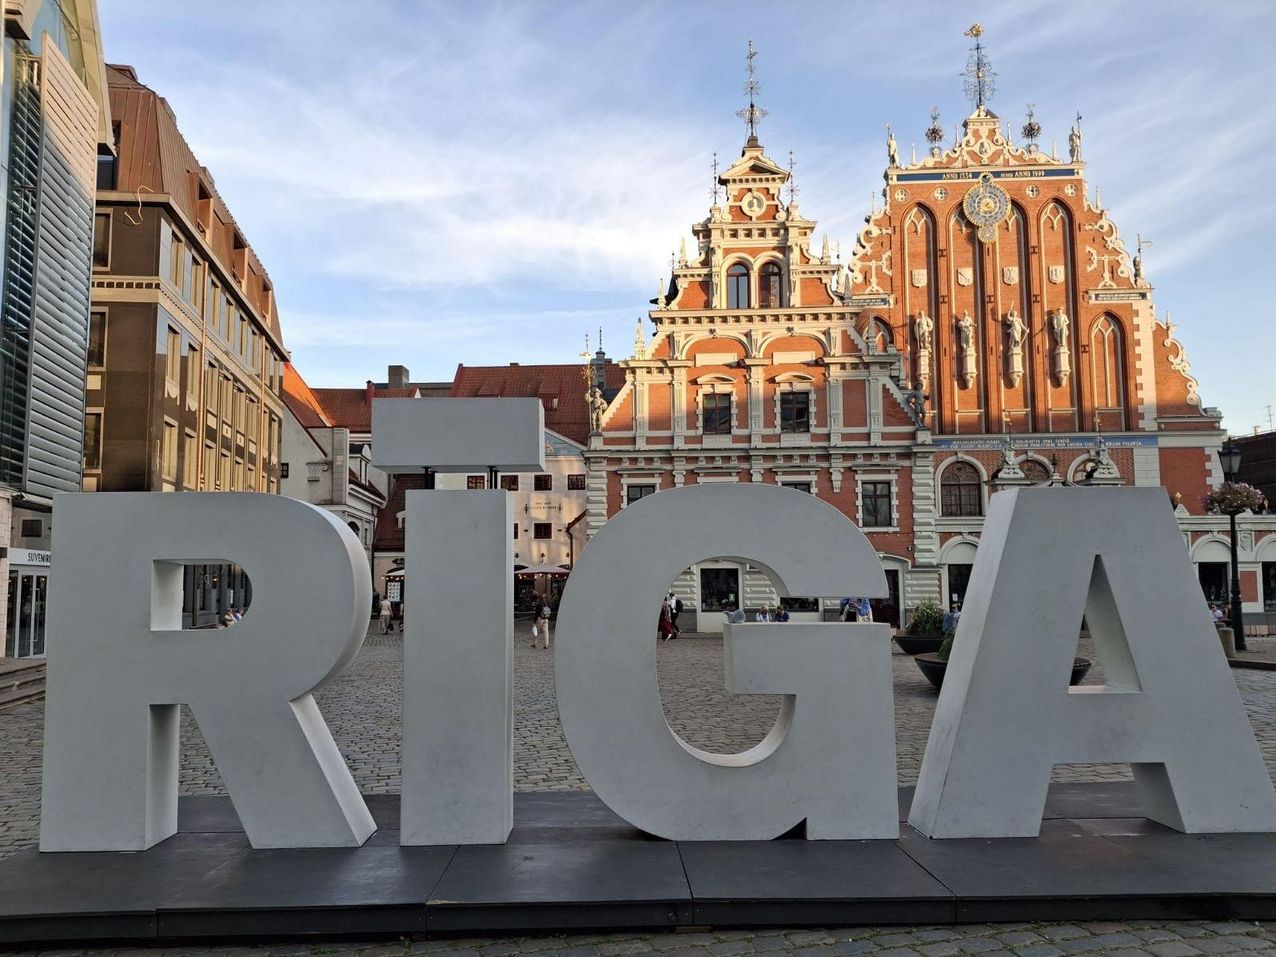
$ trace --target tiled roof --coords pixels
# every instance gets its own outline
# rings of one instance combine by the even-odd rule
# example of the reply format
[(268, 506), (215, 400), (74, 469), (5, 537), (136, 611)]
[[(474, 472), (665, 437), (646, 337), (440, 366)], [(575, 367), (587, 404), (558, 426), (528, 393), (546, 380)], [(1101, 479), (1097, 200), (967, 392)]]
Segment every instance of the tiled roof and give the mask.
[[(589, 441), (590, 421), (583, 377), (583, 367), (579, 364), (531, 365), (512, 364), (508, 366), (469, 367), (458, 365), (450, 395), (454, 397), (539, 397), (545, 407), (545, 427), (583, 445)], [(624, 371), (608, 361), (605, 368), (606, 386), (610, 393), (624, 384)]]
[(324, 412), (334, 426), (346, 428), (355, 433), (371, 433), (371, 410), (373, 398), (417, 398), (420, 394), (418, 387), (392, 389), (369, 384), (364, 388), (322, 388), (312, 390)]
[(373, 546), (375, 552), (392, 551), (404, 551), (405, 531), (398, 523), (398, 515), (405, 510), (405, 492), (410, 489), (421, 489), (425, 487), (425, 476), (421, 474), (407, 473), (393, 477), (388, 502), (378, 513)]
[(306, 428), (328, 427), (332, 425), (314, 393), (291, 364), (285, 362), (283, 379), (284, 401), (297, 419)]

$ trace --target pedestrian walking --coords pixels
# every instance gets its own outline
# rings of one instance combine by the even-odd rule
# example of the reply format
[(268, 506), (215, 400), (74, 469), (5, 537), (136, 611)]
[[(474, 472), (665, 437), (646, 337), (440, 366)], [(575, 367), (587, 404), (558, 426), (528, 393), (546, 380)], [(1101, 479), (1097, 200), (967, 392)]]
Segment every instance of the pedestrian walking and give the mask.
[(673, 637), (680, 637), (681, 631), (678, 621), (679, 616), (683, 610), (683, 603), (681, 598), (676, 596), (671, 590), (668, 598), (671, 615), (670, 614), (673, 633)]
[(660, 639), (666, 641), (676, 636), (673, 620), (673, 615), (672, 606), (669, 599), (667, 598), (662, 601), (658, 623), (658, 635)]
[(380, 634), (385, 635), (389, 633), (392, 626), (392, 606), (388, 597), (383, 597), (380, 602), (379, 607), (379, 628)]
[(543, 602), (538, 604), (537, 616), (533, 626), (533, 634), (532, 647), (537, 647), (539, 642), (543, 639), (543, 648), (547, 650), (550, 646), (550, 621), (551, 609), (547, 603)]
[(857, 613), (859, 622), (872, 622), (873, 618), (871, 604), (868, 598), (860, 598), (858, 601)]

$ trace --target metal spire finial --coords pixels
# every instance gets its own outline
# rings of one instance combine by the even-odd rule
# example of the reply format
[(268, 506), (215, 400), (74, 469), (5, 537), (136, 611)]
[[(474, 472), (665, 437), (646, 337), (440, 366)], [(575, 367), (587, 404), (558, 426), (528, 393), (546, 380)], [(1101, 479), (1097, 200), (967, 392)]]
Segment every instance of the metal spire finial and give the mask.
[(1027, 107), (1026, 120), (1021, 130), (1022, 135), (1029, 145), (1031, 150), (1035, 151), (1036, 146), (1036, 142), (1042, 132), (1040, 124), (1035, 121), (1035, 104), (1029, 103)]
[(789, 205), (794, 203), (796, 195), (801, 190), (796, 186), (794, 173), (795, 163), (793, 150), (789, 150), (789, 163), (788, 167), (789, 175), (788, 181), (786, 185)]
[(986, 101), (990, 100), (995, 93), (995, 78), (997, 74), (992, 70), (989, 60), (985, 54), (980, 39), (984, 30), (980, 24), (975, 23), (963, 34), (974, 39), (975, 43), (968, 57), (967, 67), (963, 74), (966, 97), (974, 102), (976, 113), (983, 111)]
[(712, 183), (712, 201), (714, 206), (718, 205), (720, 196), (721, 186), (719, 179), (719, 166), (717, 154), (714, 151), (712, 163), (713, 176)]
[(757, 123), (767, 116), (767, 111), (756, 104), (756, 96), (760, 91), (760, 86), (756, 78), (754, 63), (757, 53), (750, 38), (748, 42), (748, 51), (746, 55), (747, 67), (747, 80), (744, 86), (744, 91), (749, 99), (748, 106), (736, 111), (736, 115), (746, 122), (748, 129), (748, 145), (754, 146), (758, 145), (757, 141), (756, 130)]

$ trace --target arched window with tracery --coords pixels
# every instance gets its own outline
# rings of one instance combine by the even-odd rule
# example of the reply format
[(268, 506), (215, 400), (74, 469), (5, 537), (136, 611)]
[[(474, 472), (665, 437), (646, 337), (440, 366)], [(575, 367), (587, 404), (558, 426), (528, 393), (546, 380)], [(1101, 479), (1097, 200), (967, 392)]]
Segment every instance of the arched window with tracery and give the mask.
[(1027, 459), (1019, 463), (1020, 468), (1027, 480), (1033, 484), (1043, 484), (1049, 481), (1051, 477), (1051, 470), (1041, 462), (1035, 459)]
[(1124, 353), (1122, 332), (1118, 323), (1110, 316), (1105, 315), (1099, 318), (1092, 327), (1090, 341), (1094, 406), (1097, 413), (1116, 413), (1109, 416), (1110, 422), (1100, 422), (1100, 428), (1119, 429), (1124, 428), (1124, 372), (1123, 361)]
[(749, 270), (743, 263), (737, 263), (728, 268), (726, 277), (727, 309), (745, 309), (750, 307)]
[(759, 275), (759, 305), (763, 308), (781, 308), (782, 273), (779, 264), (771, 261), (762, 266)]
[(963, 461), (957, 461), (946, 467), (942, 473), (940, 481), (941, 501), (941, 515), (945, 517), (978, 517), (983, 515), (983, 492), (980, 474), (973, 464)]

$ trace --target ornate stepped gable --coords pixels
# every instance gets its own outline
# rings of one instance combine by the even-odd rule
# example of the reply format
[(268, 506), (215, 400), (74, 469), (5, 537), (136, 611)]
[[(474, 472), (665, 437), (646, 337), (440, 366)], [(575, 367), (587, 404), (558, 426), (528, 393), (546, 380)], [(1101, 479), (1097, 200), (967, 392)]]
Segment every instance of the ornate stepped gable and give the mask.
[[(1137, 249), (1133, 258), (1097, 196), (1085, 183), (1080, 116), (1069, 136), (1069, 158), (1011, 142), (999, 117), (981, 105), (963, 122), (961, 138), (948, 150), (936, 144), (922, 159), (901, 164), (893, 137), (889, 138), (884, 207), (867, 216), (848, 263), (835, 285), (838, 301), (863, 310), (861, 323), (882, 322), (905, 357), (907, 376), (931, 396), (931, 425), (936, 433), (1218, 430), (1219, 414), (1202, 407), (1180, 344), (1173, 339), (1173, 323), (1158, 321)], [(928, 136), (933, 142), (943, 137), (936, 118)], [(1031, 114), (1024, 131), (1034, 136), (1040, 131)]]

